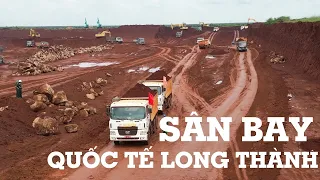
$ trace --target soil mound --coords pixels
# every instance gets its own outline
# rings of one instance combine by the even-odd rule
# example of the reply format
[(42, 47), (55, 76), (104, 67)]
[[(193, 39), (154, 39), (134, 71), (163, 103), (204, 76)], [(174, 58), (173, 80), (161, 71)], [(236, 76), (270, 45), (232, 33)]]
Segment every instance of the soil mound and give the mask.
[(156, 72), (151, 74), (146, 80), (163, 80), (164, 75), (166, 78), (166, 80), (170, 80), (172, 78), (163, 70), (158, 70), (160, 71), (156, 71)]
[(269, 51), (273, 51), (278, 54), (282, 54), (286, 59), (286, 64), (291, 65), (297, 70), (309, 75), (315, 78), (320, 79), (320, 50), (320, 23), (281, 23), (272, 25), (259, 24), (259, 27), (249, 27), (249, 43), (252, 39), (257, 45), (261, 44), (261, 48)]
[(135, 86), (125, 93), (122, 97), (124, 98), (141, 97), (148, 97), (148, 93), (152, 93), (150, 94), (154, 95), (156, 94), (156, 92), (152, 90), (148, 87), (142, 84), (136, 84)]

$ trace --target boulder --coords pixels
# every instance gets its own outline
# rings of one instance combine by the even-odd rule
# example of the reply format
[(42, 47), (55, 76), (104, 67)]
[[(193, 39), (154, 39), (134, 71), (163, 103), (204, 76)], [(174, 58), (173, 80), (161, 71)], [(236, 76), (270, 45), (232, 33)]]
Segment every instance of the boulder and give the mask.
[(107, 84), (107, 80), (101, 79), (103, 78), (98, 78), (97, 80), (96, 78), (96, 83), (99, 84)]
[(60, 91), (55, 94), (54, 95), (52, 99), (52, 103), (56, 105), (64, 105), (68, 100), (65, 92), (64, 91)]
[(88, 117), (89, 115), (88, 111), (87, 111), (83, 109), (79, 111), (80, 116), (84, 117)]
[(76, 107), (78, 108), (76, 109), (81, 110), (87, 107), (88, 106), (86, 102), (81, 102), (81, 104)]
[(97, 112), (96, 108), (90, 107), (83, 109), (86, 111), (91, 115), (98, 113)]
[(30, 104), (30, 108), (35, 112), (36, 112), (46, 109), (47, 106), (44, 102), (40, 101), (35, 101), (31, 106)]
[(90, 94), (86, 94), (86, 97), (89, 99), (94, 100), (95, 98), (95, 94), (91, 93)]
[(36, 94), (38, 95), (34, 95), (33, 98), (34, 101), (40, 101), (48, 105), (50, 104), (50, 102), (47, 96), (43, 94)]
[(32, 125), (35, 129), (37, 134), (42, 135), (46, 135), (55, 134), (59, 132), (59, 124), (57, 120), (53, 118), (49, 117), (46, 117), (42, 118), (38, 117), (33, 121)]
[(78, 131), (78, 125), (76, 124), (70, 124), (65, 126), (65, 130), (69, 133), (74, 133)]
[(74, 105), (73, 101), (67, 101), (65, 104), (66, 107), (72, 107)]
[(102, 91), (97, 94), (100, 96), (102, 96), (104, 93), (104, 91)]
[(35, 95), (39, 94), (43, 94), (47, 96), (50, 102), (52, 100), (54, 93), (54, 91), (50, 85), (46, 83), (46, 84), (43, 85), (38, 88), (38, 90), (35, 90), (34, 93)]

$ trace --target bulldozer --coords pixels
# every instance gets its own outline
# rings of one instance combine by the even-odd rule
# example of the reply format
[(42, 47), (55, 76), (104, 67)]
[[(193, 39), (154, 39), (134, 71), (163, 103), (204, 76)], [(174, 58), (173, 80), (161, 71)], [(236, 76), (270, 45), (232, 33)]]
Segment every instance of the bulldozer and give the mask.
[(30, 29), (29, 34), (30, 37), (40, 37), (40, 34), (35, 31), (34, 29)]
[(110, 38), (111, 36), (111, 32), (108, 30), (104, 30), (106, 31), (103, 31), (100, 33), (95, 34), (95, 37), (98, 38), (105, 37), (107, 33)]

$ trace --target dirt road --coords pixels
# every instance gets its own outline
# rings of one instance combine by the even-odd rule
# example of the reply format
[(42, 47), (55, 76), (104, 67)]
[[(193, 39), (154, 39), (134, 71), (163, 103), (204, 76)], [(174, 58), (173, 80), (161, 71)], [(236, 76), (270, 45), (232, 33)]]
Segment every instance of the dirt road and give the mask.
[[(250, 50), (246, 53), (242, 53), (235, 55), (238, 57), (236, 62), (237, 75), (236, 82), (230, 91), (226, 92), (228, 95), (222, 94), (218, 97), (220, 104), (209, 104), (196, 92), (188, 85), (186, 70), (194, 65), (200, 52), (197, 46), (194, 46), (193, 51), (185, 56), (173, 69), (170, 74), (175, 75), (173, 92), (174, 96), (173, 101), (175, 105), (167, 114), (174, 116), (188, 116), (191, 112), (196, 110), (195, 105), (201, 104), (205, 110), (199, 116), (216, 116), (214, 117), (230, 116), (234, 118), (231, 128), (231, 137), (234, 137), (237, 129), (241, 121), (241, 117), (246, 115), (252, 103), (256, 93), (258, 84), (256, 72), (252, 63)], [(69, 179), (85, 179), (91, 177), (95, 179), (158, 179), (218, 179), (222, 177), (222, 172), (214, 168), (202, 169), (160, 169), (161, 159), (160, 152), (170, 152), (169, 163), (175, 155), (181, 151), (194, 152), (208, 152), (225, 151), (228, 147), (229, 143), (221, 141), (217, 142), (177, 142), (173, 143), (165, 142), (158, 142), (158, 136), (154, 136), (151, 143), (152, 150), (155, 154), (154, 161), (154, 169), (127, 169), (128, 160), (123, 158), (126, 151), (134, 152), (135, 151), (142, 151), (146, 147), (133, 143), (129, 143), (119, 147), (109, 143), (108, 146), (101, 150), (101, 154), (107, 151), (114, 151), (119, 153), (118, 164), (116, 168), (112, 169), (106, 169), (101, 166), (95, 169), (90, 169), (83, 167), (78, 170), (69, 177)], [(209, 129), (208, 123), (202, 123), (203, 132), (208, 135)], [(180, 131), (183, 132), (185, 126), (179, 125)], [(231, 145), (237, 148), (237, 144), (232, 140)], [(214, 35), (209, 37), (212, 39)]]

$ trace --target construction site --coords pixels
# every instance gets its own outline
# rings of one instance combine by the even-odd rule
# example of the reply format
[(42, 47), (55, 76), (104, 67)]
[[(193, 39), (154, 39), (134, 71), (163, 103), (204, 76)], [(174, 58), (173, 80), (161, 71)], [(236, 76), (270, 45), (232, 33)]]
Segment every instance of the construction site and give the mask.
[[(320, 169), (239, 169), (237, 159), (231, 155), (236, 151), (271, 151), (275, 148), (280, 152), (309, 151), (320, 151), (320, 105), (320, 23), (279, 23), (271, 25), (255, 22), (250, 23), (246, 26), (226, 27), (214, 27), (203, 22), (199, 23), (199, 28), (188, 27), (186, 23), (174, 24), (170, 26), (150, 25), (125, 25), (114, 28), (102, 28), (98, 18), (99, 27), (95, 28), (86, 28), (46, 29), (42, 28), (22, 29), (0, 28), (0, 159), (0, 179), (7, 180), (30, 179), (34, 180), (123, 179), (152, 179), (175, 180), (186, 179), (205, 180), (209, 179), (242, 180), (270, 180), (277, 179), (286, 180), (319, 179)], [(164, 115), (185, 118), (195, 111), (201, 117), (230, 117), (234, 118), (230, 131), (231, 142), (159, 142), (159, 121)], [(204, 169), (161, 169), (156, 155), (154, 158), (156, 166), (152, 169), (127, 169), (127, 161), (123, 157), (124, 152), (142, 151), (151, 145), (154, 152), (166, 151), (175, 154), (181, 151), (191, 152), (196, 151), (208, 152), (225, 151), (230, 155), (229, 167), (225, 169), (212, 168)], [(314, 121), (306, 132), (308, 142), (242, 142), (243, 128), (241, 117), (257, 117), (263, 120), (262, 130), (267, 130), (267, 116), (280, 117), (314, 117)], [(63, 170), (53, 169), (48, 165), (47, 158), (49, 153), (53, 151), (67, 152), (72, 151), (88, 152), (91, 147), (97, 152), (115, 151), (119, 152), (118, 166), (112, 170), (101, 167), (90, 169), (83, 167), (76, 169), (67, 168)], [(136, 136), (138, 127), (111, 128), (123, 119), (143, 119), (148, 115), (146, 132)], [(22, 81), (22, 98), (17, 98), (15, 82)], [(294, 139), (295, 134), (290, 125), (285, 127), (289, 137)], [(185, 122), (181, 121), (178, 127), (182, 132), (185, 128)], [(129, 116), (134, 112), (142, 112), (133, 116)], [(142, 109), (137, 108), (138, 101), (141, 105)], [(203, 129), (208, 126), (204, 122)]]

